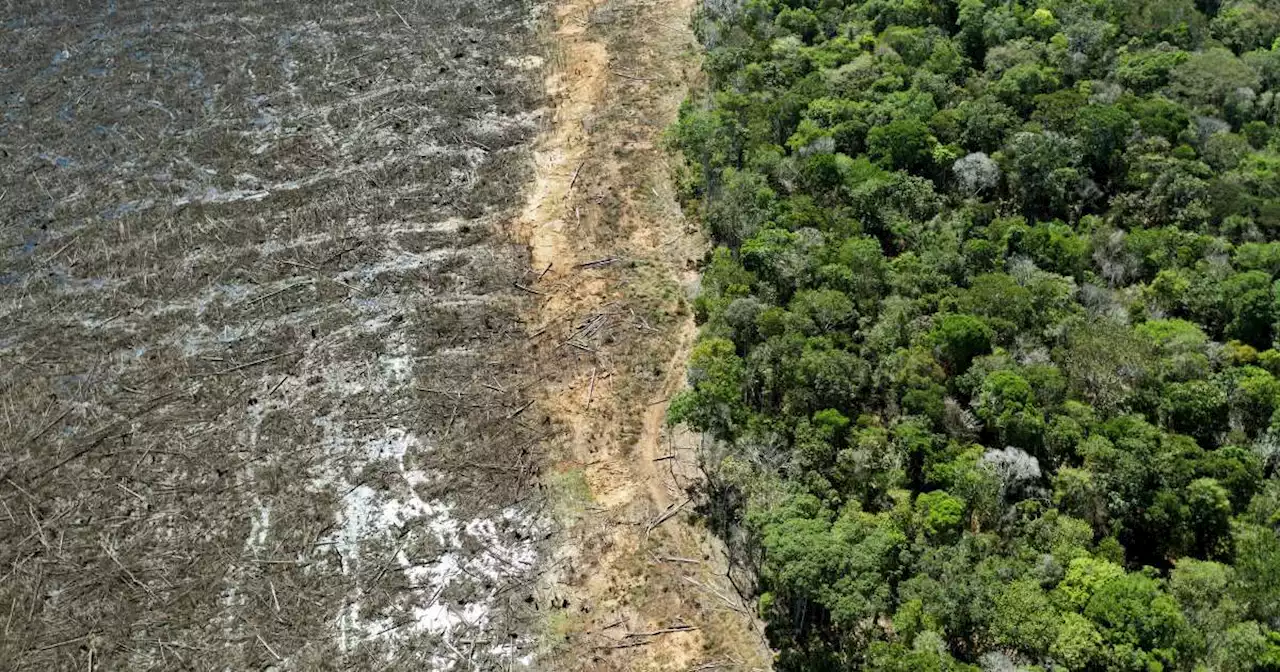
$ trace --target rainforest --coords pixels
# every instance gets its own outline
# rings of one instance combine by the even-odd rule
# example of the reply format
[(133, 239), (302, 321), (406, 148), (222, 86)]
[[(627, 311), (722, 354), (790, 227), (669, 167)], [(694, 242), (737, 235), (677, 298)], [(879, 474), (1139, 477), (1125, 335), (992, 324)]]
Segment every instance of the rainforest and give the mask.
[(695, 23), (706, 52), (704, 86), (688, 98), (668, 139), (685, 156), (678, 177), (683, 202), (713, 238), (694, 308), (702, 332), (689, 360), (689, 388), (672, 401), (669, 420), (705, 432), (705, 519), (728, 543), (736, 563), (748, 570), (779, 670), (1280, 670), (1280, 233), (1280, 3), (1275, 0), (747, 0), (708, 3)]

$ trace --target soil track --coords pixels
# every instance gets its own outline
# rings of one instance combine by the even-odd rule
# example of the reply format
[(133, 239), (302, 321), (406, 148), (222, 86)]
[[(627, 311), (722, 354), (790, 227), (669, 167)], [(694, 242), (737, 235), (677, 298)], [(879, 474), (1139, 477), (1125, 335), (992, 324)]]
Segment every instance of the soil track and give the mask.
[(756, 622), (728, 579), (724, 553), (717, 542), (689, 517), (688, 487), (696, 480), (696, 437), (672, 434), (664, 426), (667, 401), (683, 385), (685, 361), (696, 332), (688, 301), (696, 286), (695, 266), (705, 247), (695, 225), (685, 221), (675, 200), (670, 162), (661, 141), (698, 70), (698, 46), (689, 27), (694, 3), (689, 0), (564, 0), (555, 5), (554, 53), (546, 88), (554, 110), (535, 151), (536, 176), (521, 221), (521, 237), (529, 243), (540, 300), (531, 335), (546, 384), (540, 401), (563, 430), (550, 454), (558, 459), (560, 519), (566, 526), (562, 546), (542, 584), (542, 595), (555, 609), (547, 618), (548, 651), (540, 658), (549, 669), (580, 670), (764, 669), (770, 658)]

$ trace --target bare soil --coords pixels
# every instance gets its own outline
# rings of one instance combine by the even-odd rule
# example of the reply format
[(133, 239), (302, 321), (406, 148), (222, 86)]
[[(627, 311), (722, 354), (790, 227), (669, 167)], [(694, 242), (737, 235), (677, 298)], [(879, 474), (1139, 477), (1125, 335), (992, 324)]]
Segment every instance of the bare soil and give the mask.
[(704, 243), (676, 205), (661, 137), (698, 70), (688, 0), (565, 0), (549, 8), (495, 0), (157, 3), (9, 2), (0, 35), (0, 577), (0, 670), (448, 669), (655, 670), (768, 668), (770, 656), (748, 607), (728, 579), (723, 550), (691, 515), (697, 437), (672, 433), (664, 425), (667, 399), (679, 389), (694, 328), (688, 305)]
[(548, 481), (554, 485), (560, 547), (540, 584), (539, 604), (552, 606), (545, 618), (542, 664), (556, 670), (638, 670), (767, 669), (771, 659), (759, 625), (729, 578), (723, 547), (691, 516), (690, 490), (700, 476), (696, 466), (697, 437), (671, 432), (664, 424), (667, 402), (683, 385), (685, 360), (696, 333), (688, 300), (696, 290), (696, 265), (706, 247), (694, 224), (684, 219), (673, 194), (671, 158), (661, 141), (698, 70), (698, 46), (690, 30), (691, 0), (564, 0), (556, 5), (551, 68), (546, 87), (554, 108), (535, 150), (536, 174), (521, 221), (521, 238), (528, 241), (539, 303), (530, 321), (535, 360), (546, 382), (538, 396), (559, 429), (549, 451), (557, 463)]

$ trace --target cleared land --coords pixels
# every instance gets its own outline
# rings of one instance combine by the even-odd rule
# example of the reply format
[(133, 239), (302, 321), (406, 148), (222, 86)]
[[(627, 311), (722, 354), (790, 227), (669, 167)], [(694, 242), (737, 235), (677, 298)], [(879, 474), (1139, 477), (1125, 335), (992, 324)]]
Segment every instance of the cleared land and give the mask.
[(529, 8), (514, 1), (401, 2), (7, 3), (0, 50), (0, 467), (0, 667), (7, 669), (438, 669), (463, 661), (479, 669), (519, 665), (532, 655), (533, 570), (549, 526), (535, 478), (543, 429), (523, 367), (528, 260), (504, 233), (530, 174), (529, 145), (538, 128), (543, 85)]
[(552, 62), (546, 87), (553, 111), (535, 153), (536, 176), (520, 224), (536, 269), (546, 269), (531, 326), (531, 362), (545, 372), (538, 399), (560, 428), (549, 440), (557, 519), (563, 530), (546, 564), (539, 591), (554, 608), (544, 622), (547, 647), (539, 664), (552, 670), (767, 670), (772, 659), (748, 603), (738, 594), (722, 547), (692, 514), (702, 502), (691, 487), (700, 481), (698, 437), (671, 432), (663, 425), (668, 399), (684, 384), (686, 359), (696, 331), (688, 299), (698, 282), (695, 268), (706, 247), (695, 224), (684, 219), (674, 195), (672, 161), (661, 141), (691, 83), (698, 79), (699, 48), (689, 26), (694, 3), (687, 0), (566, 0), (555, 4)]

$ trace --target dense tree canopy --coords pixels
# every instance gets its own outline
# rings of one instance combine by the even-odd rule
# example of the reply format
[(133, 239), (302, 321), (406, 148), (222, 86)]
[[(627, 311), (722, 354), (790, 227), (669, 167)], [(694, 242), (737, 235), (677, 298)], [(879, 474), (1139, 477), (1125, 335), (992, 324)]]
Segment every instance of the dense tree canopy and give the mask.
[(758, 577), (760, 608), (782, 670), (1280, 670), (1280, 241), (1280, 1), (1266, 0), (745, 0), (708, 4), (698, 21), (710, 87), (686, 103), (671, 137), (687, 159), (680, 181), (685, 198), (715, 239), (695, 308), (704, 330), (690, 362), (690, 388), (672, 403), (671, 418), (709, 433), (710, 513)]

